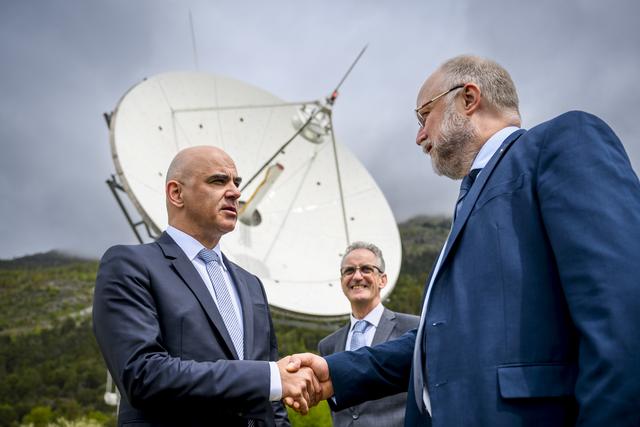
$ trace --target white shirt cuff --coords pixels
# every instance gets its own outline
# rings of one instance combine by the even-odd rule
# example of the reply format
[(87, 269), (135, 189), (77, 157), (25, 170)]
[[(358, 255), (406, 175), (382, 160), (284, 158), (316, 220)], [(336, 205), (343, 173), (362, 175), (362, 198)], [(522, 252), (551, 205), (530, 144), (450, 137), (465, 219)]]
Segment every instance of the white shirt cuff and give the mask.
[(281, 400), (282, 396), (282, 387), (281, 378), (278, 367), (276, 362), (269, 362), (270, 372), (270, 398), (269, 396), (270, 401), (277, 401)]

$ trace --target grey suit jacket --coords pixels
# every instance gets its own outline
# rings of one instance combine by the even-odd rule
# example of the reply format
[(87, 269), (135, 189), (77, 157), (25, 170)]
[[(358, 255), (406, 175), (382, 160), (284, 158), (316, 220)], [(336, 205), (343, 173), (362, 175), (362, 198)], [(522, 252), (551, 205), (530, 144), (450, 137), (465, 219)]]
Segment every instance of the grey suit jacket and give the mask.
[(243, 315), (245, 360), (240, 361), (215, 303), (193, 264), (168, 234), (164, 233), (157, 242), (143, 245), (111, 247), (103, 256), (96, 281), (93, 310), (94, 332), (106, 363), (122, 395), (118, 420), (118, 425), (153, 426), (247, 426), (247, 418), (255, 419), (257, 426), (289, 426), (286, 412), (281, 403), (272, 405), (269, 401), (270, 373), (267, 361), (277, 359), (277, 343), (264, 290), (258, 278), (223, 257), (238, 292)]
[[(395, 395), (367, 402), (336, 412), (332, 412), (333, 423), (335, 427), (362, 426), (372, 426), (399, 427), (403, 426), (407, 393), (400, 393)], [(391, 340), (418, 326), (419, 322), (418, 316), (401, 313), (397, 313), (385, 308), (373, 338), (372, 345), (374, 345)], [(321, 340), (318, 346), (319, 353), (324, 356), (345, 350), (350, 323)]]

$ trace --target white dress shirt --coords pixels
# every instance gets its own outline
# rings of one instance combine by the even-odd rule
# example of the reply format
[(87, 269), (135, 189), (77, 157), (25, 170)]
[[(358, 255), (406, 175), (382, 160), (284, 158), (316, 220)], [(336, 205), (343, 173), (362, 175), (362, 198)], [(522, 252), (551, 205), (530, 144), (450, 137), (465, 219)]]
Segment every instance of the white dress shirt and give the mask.
[(345, 350), (350, 350), (350, 345), (354, 327), (356, 322), (359, 320), (365, 320), (370, 324), (364, 333), (365, 345), (367, 346), (371, 346), (373, 339), (382, 315), (384, 310), (384, 306), (380, 303), (372, 310), (362, 319), (358, 319), (353, 316), (353, 314), (350, 314), (350, 326), (348, 334), (346, 343)]
[[(208, 273), (206, 269), (206, 264), (198, 257), (198, 253), (205, 248), (201, 243), (191, 236), (180, 230), (174, 227), (169, 225), (166, 230), (167, 234), (172, 238), (185, 254), (192, 263), (199, 274), (217, 306), (218, 302)], [(239, 321), (240, 329), (244, 334), (243, 319), (243, 314), (240, 305), (240, 300), (239, 295), (226, 266), (223, 260), (219, 244), (213, 248), (221, 261), (222, 269), (222, 275), (229, 290), (233, 307)], [(275, 362), (269, 362), (270, 372), (270, 401), (276, 401), (282, 399), (282, 388), (279, 370)]]
[[(166, 231), (183, 251), (190, 260), (198, 272), (217, 306), (218, 302), (211, 280), (207, 271), (205, 262), (198, 257), (199, 252), (205, 248), (201, 243), (191, 236), (176, 228), (169, 225)], [(219, 244), (212, 249), (216, 253), (221, 261), (222, 271), (222, 275), (229, 292), (235, 313), (239, 322), (240, 328), (242, 333), (244, 332), (243, 325), (243, 315), (240, 306), (240, 299), (236, 287), (234, 286), (226, 265), (224, 264)]]
[(480, 169), (484, 168), (502, 144), (507, 138), (507, 137), (520, 128), (513, 126), (509, 126), (500, 130), (490, 137), (477, 154), (471, 167), (471, 170), (480, 168)]

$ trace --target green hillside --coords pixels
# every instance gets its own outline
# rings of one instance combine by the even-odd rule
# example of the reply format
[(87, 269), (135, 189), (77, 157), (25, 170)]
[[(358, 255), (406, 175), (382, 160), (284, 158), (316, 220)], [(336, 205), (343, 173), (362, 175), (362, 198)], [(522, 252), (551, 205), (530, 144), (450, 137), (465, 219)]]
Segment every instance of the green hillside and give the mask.
[(113, 425), (112, 409), (102, 402), (106, 372), (92, 332), (87, 308), (91, 305), (94, 281), (98, 264), (96, 260), (85, 260), (65, 255), (58, 252), (50, 252), (7, 261), (0, 262), (0, 426), (17, 426), (20, 420), (38, 425), (61, 416), (69, 420), (81, 417), (96, 419), (102, 425)]
[(8, 261), (0, 260), (0, 334), (5, 335), (31, 331), (51, 326), (51, 322), (67, 317), (81, 315), (83, 310), (91, 305), (93, 289), (98, 262), (94, 260), (84, 260), (52, 251), (47, 253), (39, 254)]
[[(98, 262), (74, 257), (56, 251), (10, 260), (0, 260), (0, 427), (31, 424), (36, 427), (51, 425), (58, 419), (58, 425), (64, 425), (65, 420), (78, 420), (75, 425), (115, 425), (114, 409), (103, 403), (106, 371), (91, 330), (90, 310), (93, 288)], [(386, 305), (396, 311), (418, 314), (425, 279), (449, 230), (450, 220), (445, 218), (417, 217), (399, 225), (403, 247), (403, 261), (398, 282)], [(276, 324), (281, 354), (315, 350), (319, 340), (332, 330), (326, 325), (303, 326), (282, 321), (276, 316)], [(301, 417), (291, 414), (294, 427), (330, 425), (328, 407), (324, 404), (313, 410), (309, 417)]]

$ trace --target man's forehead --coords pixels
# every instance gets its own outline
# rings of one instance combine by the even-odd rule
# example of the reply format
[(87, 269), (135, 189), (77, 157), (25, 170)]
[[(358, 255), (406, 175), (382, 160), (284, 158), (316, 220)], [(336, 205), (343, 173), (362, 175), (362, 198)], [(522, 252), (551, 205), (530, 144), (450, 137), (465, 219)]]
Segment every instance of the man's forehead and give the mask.
[(213, 164), (209, 163), (202, 171), (202, 173), (208, 175), (223, 175), (228, 176), (233, 179), (238, 177), (238, 174), (234, 164), (229, 165), (217, 164)]
[(442, 74), (438, 71), (436, 71), (428, 77), (423, 84), (418, 94), (417, 102), (417, 106), (420, 106), (435, 96), (435, 92), (437, 92), (442, 84)]
[(375, 260), (376, 257), (374, 253), (369, 250), (365, 248), (359, 248), (352, 251), (346, 256), (344, 261), (346, 263), (355, 258), (359, 258), (360, 259), (365, 258), (373, 260)]
[(198, 157), (199, 166), (209, 171), (214, 170), (229, 173), (237, 174), (234, 161), (225, 153), (219, 150), (211, 150)]
[(236, 180), (238, 177), (237, 171), (235, 165), (232, 161), (228, 162), (221, 162), (220, 159), (215, 159), (210, 156), (205, 155), (203, 156), (196, 156), (190, 159), (191, 161), (184, 165), (184, 179), (191, 177), (200, 180), (207, 180), (215, 176), (225, 176), (232, 180)]

